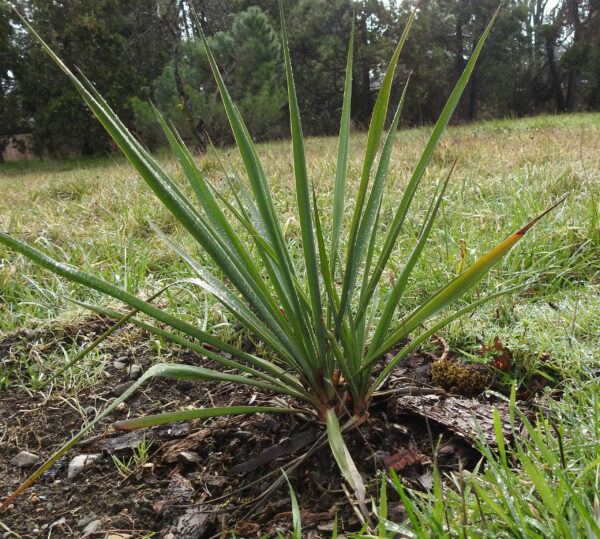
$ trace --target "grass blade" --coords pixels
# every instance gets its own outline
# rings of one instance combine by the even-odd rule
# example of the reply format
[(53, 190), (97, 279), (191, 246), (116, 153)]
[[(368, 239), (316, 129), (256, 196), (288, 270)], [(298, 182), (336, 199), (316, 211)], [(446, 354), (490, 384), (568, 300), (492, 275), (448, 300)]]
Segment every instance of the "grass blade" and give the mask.
[(421, 529), (417, 515), (418, 509), (413, 502), (409, 499), (403, 486), (397, 474), (394, 470), (390, 468), (390, 474), (394, 485), (396, 490), (400, 496), (413, 528), (417, 530)]
[(293, 539), (302, 539), (301, 524), (301, 516), (299, 507), (298, 502), (291, 484), (284, 470), (282, 468), (282, 472), (288, 485), (290, 496), (292, 508), (292, 519), (293, 530), (291, 533)]
[(387, 520), (387, 482), (387, 475), (384, 475), (382, 479), (380, 494), (379, 506), (378, 515), (379, 520), (378, 529), (378, 533), (380, 537), (386, 537), (386, 530), (385, 523), (382, 521)]
[(507, 453), (506, 450), (504, 436), (502, 429), (502, 424), (498, 410), (495, 406), (493, 412), (494, 425), (494, 429), (498, 448), (498, 452), (500, 459), (502, 465), (506, 468), (508, 467)]

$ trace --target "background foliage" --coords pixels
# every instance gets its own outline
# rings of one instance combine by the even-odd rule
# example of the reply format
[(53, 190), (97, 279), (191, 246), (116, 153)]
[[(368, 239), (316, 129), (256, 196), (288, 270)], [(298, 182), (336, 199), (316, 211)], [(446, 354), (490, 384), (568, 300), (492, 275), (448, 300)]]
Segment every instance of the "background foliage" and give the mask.
[[(164, 143), (147, 101), (151, 99), (188, 139), (204, 146), (203, 131), (220, 144), (230, 142), (220, 100), (207, 70), (207, 62), (199, 47), (186, 2), (179, 0), (90, 0), (55, 2), (48, 0), (22, 0), (14, 2), (68, 64), (76, 64), (94, 83), (126, 124), (133, 126), (147, 145), (154, 148)], [(456, 121), (600, 108), (600, 0), (507, 0), (456, 114)], [(345, 52), (353, 12), (356, 20), (356, 33), (352, 120), (357, 128), (365, 128), (387, 59), (410, 13), (414, 0), (291, 0), (285, 4), (300, 105), (307, 135), (333, 134), (337, 131), (342, 102)], [(36, 153), (53, 156), (103, 153), (112, 149), (108, 139), (55, 67), (49, 65), (27, 35), (14, 27), (8, 9), (0, 9), (0, 149), (11, 134), (32, 132)], [(273, 0), (193, 0), (233, 97), (247, 120), (252, 135), (261, 140), (287, 135), (276, 4)], [(423, 2), (396, 76), (402, 81), (414, 74), (402, 121), (415, 125), (433, 122), (465, 65), (476, 40), (499, 3), (495, 0), (428, 0)], [(37, 91), (41, 84), (46, 90), (42, 95)]]
[[(247, 122), (252, 135), (259, 139), (272, 138), (282, 135), (281, 127), (284, 116), (285, 91), (279, 40), (269, 20), (259, 7), (253, 6), (235, 15), (231, 30), (216, 32), (209, 40), (211, 48), (218, 61), (224, 67), (224, 75), (229, 91)], [(230, 128), (203, 46), (199, 40), (191, 39), (183, 42), (176, 54), (164, 68), (161, 74), (153, 83), (153, 100), (159, 110), (182, 132), (206, 129), (214, 141), (229, 141)], [(157, 144), (163, 140), (162, 130), (156, 121), (155, 114), (149, 102), (133, 97), (132, 104), (136, 120), (134, 125), (146, 143)]]

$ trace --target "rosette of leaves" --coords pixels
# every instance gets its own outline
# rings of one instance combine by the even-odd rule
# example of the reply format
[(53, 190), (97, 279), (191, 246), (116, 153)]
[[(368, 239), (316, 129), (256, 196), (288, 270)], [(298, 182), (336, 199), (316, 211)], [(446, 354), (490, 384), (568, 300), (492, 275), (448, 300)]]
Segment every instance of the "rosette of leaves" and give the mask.
[[(203, 417), (261, 412), (303, 413), (325, 424), (331, 449), (342, 473), (364, 508), (365, 488), (343, 440), (340, 418), (349, 426), (363, 420), (374, 392), (381, 387), (399, 362), (440, 328), (490, 299), (515, 289), (508, 288), (440, 316), (424, 328), (423, 324), (472, 289), (543, 214), (506, 239), (408, 314), (396, 317), (408, 281), (431, 232), (449, 178), (441, 180), (414, 247), (383, 303), (375, 307), (373, 298), (410, 210), (411, 202), (439, 140), (465, 88), (493, 21), (488, 25), (445, 106), (392, 217), (383, 231), (379, 225), (380, 211), (395, 134), (406, 93), (406, 85), (388, 131), (384, 130), (396, 65), (417, 9), (412, 13), (383, 78), (370, 123), (361, 175), (343, 253), (339, 249), (345, 200), (349, 148), (353, 50), (353, 32), (350, 36), (334, 190), (330, 239), (324, 237), (321, 216), (307, 171), (303, 135), (281, 2), (283, 48), (287, 80), (298, 221), (300, 225), (303, 258), (300, 264), (291, 256), (257, 150), (229, 93), (200, 27), (199, 31), (245, 168), (245, 182), (238, 181), (233, 202), (214, 190), (177, 133), (172, 131), (157, 111), (158, 119), (194, 193), (195, 200), (189, 199), (122, 123), (84, 75), (73, 73), (23, 19), (26, 27), (77, 88), (82, 97), (150, 188), (212, 260), (221, 278), (156, 229), (165, 244), (181, 256), (194, 275), (189, 281), (212, 294), (240, 323), (272, 350), (269, 359), (250, 354), (106, 281), (64, 264), (14, 237), (0, 231), (0, 241), (56, 274), (119, 300), (132, 308), (127, 318), (150, 331), (226, 366), (226, 371), (176, 364), (156, 364), (43, 465), (3, 504), (3, 508), (89, 430), (151, 377), (161, 376), (180, 379), (224, 381), (247, 385), (290, 396), (303, 405), (299, 409), (241, 406), (188, 410), (128, 420), (115, 424), (120, 430)], [(383, 357), (401, 344), (400, 350), (373, 377), (373, 370)], [(137, 312), (146, 314), (155, 324), (136, 319)], [(96, 307), (99, 312), (120, 316), (106, 308)], [(242, 238), (251, 237), (252, 246)]]

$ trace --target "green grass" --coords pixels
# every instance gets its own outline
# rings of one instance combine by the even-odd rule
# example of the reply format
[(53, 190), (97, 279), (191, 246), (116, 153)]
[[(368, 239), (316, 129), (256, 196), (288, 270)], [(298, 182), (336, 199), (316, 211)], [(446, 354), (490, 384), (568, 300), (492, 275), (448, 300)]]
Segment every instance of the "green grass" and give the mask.
[[(459, 240), (466, 241), (468, 264), (474, 261), (511, 232), (518, 229), (567, 191), (571, 193), (566, 203), (536, 226), (477, 288), (481, 296), (493, 291), (494, 283), (530, 281), (527, 292), (517, 297), (506, 296), (451, 324), (442, 332), (454, 350), (469, 358), (484, 343), (497, 336), (515, 352), (519, 366), (518, 383), (541, 371), (559, 383), (560, 400), (545, 399), (544, 416), (514, 448), (510, 466), (490, 452), (482, 472), (468, 477), (469, 499), (463, 501), (458, 478), (443, 477), (444, 507), (441, 531), (449, 536), (497, 536), (512, 523), (527, 536), (557, 536), (595, 533), (589, 518), (597, 519), (599, 490), (596, 478), (600, 448), (597, 442), (598, 384), (594, 374), (600, 363), (600, 114), (582, 114), (495, 121), (449, 128), (433, 158), (405, 226), (417, 234), (438, 180), (446, 175), (455, 158), (458, 162), (422, 261), (409, 283), (405, 309), (409, 310), (453, 277), (460, 260)], [(119, 158), (62, 163), (53, 161), (0, 165), (0, 229), (48, 251), (56, 258), (80, 267), (141, 296), (149, 296), (166, 285), (189, 276), (183, 262), (164, 245), (145, 221), (149, 218), (202, 261), (203, 255), (130, 167)], [(101, 295), (59, 279), (0, 246), (0, 333), (47, 324), (59, 326), (79, 313), (66, 297), (97, 303)], [(289, 156), (289, 141), (258, 145), (287, 241), (297, 249), (291, 254), (301, 260), (300, 227), (295, 206), (294, 177)], [(430, 128), (399, 131), (390, 165), (390, 181), (383, 201), (381, 227), (388, 223), (430, 132)], [(308, 175), (315, 184), (318, 203), (323, 212), (332, 205), (337, 139), (315, 138), (306, 140)], [(178, 283), (173, 289), (183, 290), (169, 308), (195, 324), (213, 326), (226, 339), (234, 322), (222, 307), (207, 296), (198, 310), (198, 295)], [(351, 137), (346, 208), (352, 208), (359, 181), (366, 135), (358, 133)], [(34, 387), (41, 370), (47, 376), (66, 360), (64, 354), (38, 359), (29, 378), (7, 379)], [(215, 184), (227, 191), (216, 157), (199, 156), (200, 167)], [(521, 511), (507, 512), (510, 522), (495, 517), (506, 484)], [(408, 239), (397, 244), (389, 267), (401, 269), (415, 242)], [(436, 512), (421, 502), (423, 534), (432, 532)], [(103, 358), (97, 354), (84, 359), (90, 362), (86, 385), (100, 372)], [(66, 391), (81, 386), (81, 378), (67, 373), (55, 390)], [(159, 160), (187, 192), (184, 179), (168, 156)], [(558, 511), (543, 497), (544, 481), (557, 496)], [(462, 522), (466, 510), (467, 529), (442, 530), (445, 522)], [(222, 150), (219, 155), (239, 166), (235, 152)], [(388, 268), (384, 281), (390, 287), (396, 274)], [(489, 500), (471, 494), (478, 488), (487, 494)], [(541, 474), (532, 478), (531, 461)], [(0, 390), (6, 373), (0, 372)], [(562, 467), (561, 450), (568, 469)]]
[[(496, 121), (450, 128), (442, 139), (406, 224), (416, 235), (438, 178), (445, 176), (454, 159), (458, 160), (437, 224), (424, 255), (426, 261), (417, 267), (406, 298), (415, 304), (449, 280), (456, 270), (460, 257), (459, 240), (467, 242), (467, 263), (474, 261), (493, 245), (547, 207), (552, 199), (570, 190), (571, 194), (565, 205), (536, 226), (479, 286), (481, 294), (491, 290), (487, 283), (529, 279), (541, 273), (531, 284), (531, 294), (523, 298), (508, 297), (480, 309), (474, 316), (455, 321), (446, 331), (452, 342), (461, 348), (498, 337), (534, 357), (545, 350), (566, 369), (576, 369), (572, 356), (600, 359), (594, 345), (600, 302), (600, 198), (599, 167), (600, 114), (583, 114)], [(64, 261), (121, 284), (131, 292), (145, 297), (168, 283), (189, 275), (180, 258), (165, 247), (146, 222), (148, 217), (202, 259), (202, 253), (122, 158), (82, 161), (79, 169), (58, 162), (7, 164), (0, 166), (0, 229), (40, 246)], [(34, 327), (57, 318), (70, 320), (75, 313), (66, 296), (95, 303), (101, 295), (60, 279), (0, 246), (0, 332)], [(288, 142), (272, 142), (258, 146), (289, 241), (300, 236), (294, 201), (293, 173), (288, 157)], [(428, 128), (399, 131), (390, 167), (390, 183), (383, 201), (382, 217), (383, 227), (391, 214), (429, 132)], [(331, 206), (336, 144), (334, 138), (313, 138), (306, 141), (309, 176), (314, 181), (321, 210)], [(227, 333), (228, 313), (208, 296), (206, 309), (192, 310), (191, 293), (182, 292), (178, 313), (201, 325), (218, 323)], [(351, 207), (359, 178), (365, 135), (357, 132), (351, 139), (347, 208)], [(201, 169), (226, 190), (217, 159), (210, 155), (199, 157)], [(398, 244), (390, 265), (400, 269), (413, 241)], [(175, 163), (165, 158), (161, 162), (186, 187)], [(235, 153), (223, 150), (219, 156), (237, 164)], [(388, 268), (383, 283), (392, 284), (395, 274)]]
[[(598, 255), (600, 247), (600, 187), (598, 183), (600, 116), (588, 114), (500, 121), (450, 128), (436, 153), (407, 224), (417, 233), (438, 178), (443, 177), (456, 157), (457, 165), (443, 204), (442, 213), (425, 254), (427, 260), (411, 284), (414, 301), (437, 288), (455, 271), (459, 261), (459, 240), (465, 239), (470, 263), (488, 248), (548, 206), (551, 199), (568, 191), (572, 194), (565, 205), (534, 228), (481, 286), (507, 278), (524, 278), (543, 270), (546, 275), (534, 286), (561, 301), (576, 301), (570, 291), (600, 284)], [(126, 163), (119, 159), (106, 158), (103, 163), (82, 161), (82, 168), (63, 167), (56, 162), (24, 164), (15, 169), (8, 164), (0, 166), (0, 228), (46, 249), (55, 244), (58, 258), (125, 285), (128, 291), (145, 294), (157, 289), (165, 281), (187, 273), (177, 256), (166, 249), (145, 221), (148, 216), (180, 243), (194, 249), (193, 244)], [(6, 332), (57, 317), (66, 306), (63, 296), (72, 295), (83, 300), (88, 293), (17, 257), (0, 247), (0, 282), (3, 301), (0, 305), (0, 330)], [(288, 157), (288, 142), (270, 142), (259, 147), (288, 239), (300, 238), (294, 200), (293, 172)], [(391, 181), (383, 201), (382, 226), (393, 211), (429, 130), (414, 129), (398, 133), (390, 169)], [(315, 182), (321, 210), (331, 206), (336, 146), (336, 139), (316, 138), (306, 140), (310, 178)], [(361, 158), (358, 149), (364, 147), (365, 135), (356, 133), (351, 139), (350, 166), (347, 207), (351, 207), (360, 174)], [(216, 158), (202, 155), (200, 167), (218, 184), (222, 179)], [(399, 267), (411, 244), (399, 243), (391, 262)], [(173, 162), (163, 161), (170, 173), (182, 178)], [(387, 271), (388, 282), (394, 278), (392, 270)], [(536, 296), (534, 305), (543, 299)]]
[(408, 537), (426, 538), (431, 537), (511, 537), (544, 538), (549, 537), (600, 538), (600, 486), (597, 475), (600, 469), (599, 423), (600, 403), (598, 397), (600, 385), (595, 377), (584, 380), (580, 378), (566, 380), (560, 388), (564, 392), (559, 400), (544, 397), (534, 422), (529, 421), (516, 410), (515, 401), (511, 402), (512, 419), (518, 418), (522, 427), (513, 430), (514, 439), (510, 444), (499, 435), (499, 447), (497, 451), (481, 446), (483, 457), (478, 470), (473, 473), (467, 471), (453, 472), (440, 481), (436, 495), (414, 492), (404, 488), (399, 478), (392, 474), (391, 486), (400, 494), (410, 515), (405, 523), (396, 523), (382, 519), (381, 524), (392, 537), (396, 533), (406, 533)]

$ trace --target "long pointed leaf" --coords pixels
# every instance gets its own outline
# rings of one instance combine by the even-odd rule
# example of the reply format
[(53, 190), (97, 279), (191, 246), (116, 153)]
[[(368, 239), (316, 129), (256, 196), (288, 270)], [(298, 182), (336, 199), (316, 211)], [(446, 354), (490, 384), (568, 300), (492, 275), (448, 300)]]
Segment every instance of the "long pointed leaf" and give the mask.
[(262, 406), (233, 406), (229, 407), (222, 407), (195, 409), (152, 415), (115, 422), (112, 426), (117, 430), (131, 430), (182, 421), (188, 421), (194, 419), (215, 417), (231, 415), (242, 415), (260, 413), (306, 413), (305, 410), (290, 408), (285, 408)]
[[(41, 466), (13, 493), (0, 505), (0, 512), (6, 508), (15, 498), (32, 484), (53, 464), (72, 447), (90, 430), (94, 427), (130, 396), (144, 383), (150, 378), (158, 376), (169, 376), (174, 365), (164, 364), (156, 364), (147, 371), (122, 394), (118, 397), (101, 413), (60, 448)], [(233, 381), (237, 383), (243, 383), (244, 379), (238, 376), (230, 375), (196, 367), (188, 367), (187, 374), (191, 376), (193, 372), (188, 369), (195, 369), (194, 376), (198, 379), (212, 380), (225, 381)]]
[(447, 101), (433, 130), (428, 142), (408, 184), (397, 211), (391, 224), (381, 252), (372, 275), (370, 283), (364, 297), (365, 301), (369, 301), (379, 281), (396, 242), (413, 197), (440, 138), (452, 116), (454, 111), (467, 84), (484, 43), (498, 14), (497, 10), (481, 37), (471, 56), (464, 71)]
[(199, 285), (213, 295), (222, 303), (243, 323), (277, 352), (281, 355), (283, 360), (297, 366), (297, 362), (292, 354), (297, 353), (296, 357), (302, 357), (301, 353), (289, 338), (289, 334), (276, 320), (269, 320), (277, 336), (273, 335), (270, 329), (264, 325), (262, 321), (219, 280), (185, 251), (173, 242), (155, 225), (150, 222), (152, 228), (167, 246), (179, 255), (201, 279), (188, 279), (187, 281)]
[[(304, 388), (298, 380), (276, 365), (260, 358), (254, 358), (254, 365), (266, 372), (260, 372), (245, 365), (233, 362), (189, 340), (182, 337), (178, 334), (144, 322), (134, 317), (129, 322), (147, 331), (188, 349), (200, 355), (231, 368), (235, 368), (242, 372), (261, 378), (272, 385), (272, 390), (279, 393), (288, 394), (306, 402), (317, 402)], [(74, 303), (93, 312), (117, 319), (123, 314), (103, 306), (90, 304), (70, 298), (68, 299)]]
[(352, 90), (353, 52), (354, 44), (354, 18), (352, 22), (347, 57), (346, 71), (343, 102), (339, 136), (339, 141), (333, 204), (332, 217), (332, 229), (330, 255), (329, 257), (332, 275), (335, 275), (338, 254), (337, 252), (344, 209), (348, 155), (349, 148)]
[(448, 183), (454, 168), (455, 162), (442, 185), (440, 191), (434, 203), (429, 216), (425, 223), (424, 227), (416, 244), (406, 264), (396, 282), (386, 302), (376, 329), (372, 339), (371, 346), (375, 349), (379, 346), (384, 336), (388, 329), (394, 312), (405, 288), (413, 268), (418, 260), (428, 238), (439, 207), (443, 198)]
[[(470, 312), (491, 300), (523, 289), (524, 285), (519, 285), (490, 295), (478, 300), (451, 314), (440, 321), (411, 341), (390, 361), (372, 384), (367, 393), (369, 398), (384, 382), (401, 360), (402, 361), (411, 352), (437, 332), (454, 320)], [(366, 359), (360, 371), (365, 371), (369, 370), (382, 354), (370, 354)]]
[(361, 262), (356, 259), (354, 251), (356, 240), (371, 171), (380, 142), (386, 117), (393, 79), (397, 62), (411, 26), (415, 18), (417, 6), (415, 6), (394, 53), (383, 79), (373, 111), (367, 139), (367, 144), (361, 177), (348, 238), (348, 246), (344, 279), (341, 297), (340, 316), (344, 316), (352, 295), (356, 273), (353, 267)]
[[(376, 237), (376, 227), (388, 171), (391, 154), (396, 131), (405, 99), (409, 81), (407, 81), (404, 88), (403, 92), (385, 141), (373, 183), (372, 189), (367, 202), (357, 235), (355, 254), (356, 259), (362, 259), (366, 246), (373, 250)], [(368, 274), (370, 262), (368, 260), (364, 270), (366, 278)], [(358, 311), (356, 317), (357, 321), (361, 319), (365, 311)], [(354, 266), (356, 272), (359, 266)]]
[(337, 416), (334, 409), (331, 408), (326, 411), (326, 422), (328, 439), (335, 459), (344, 477), (352, 488), (357, 497), (357, 500), (362, 510), (365, 506), (365, 502), (366, 490), (361, 476), (352, 458), (344, 441)]
[[(251, 270), (237, 263), (237, 258), (229, 249), (223, 238), (214, 232), (211, 224), (204, 220), (176, 186), (152, 158), (130, 134), (90, 82), (82, 75), (88, 90), (93, 97), (92, 102), (86, 100), (95, 112), (94, 103), (99, 103), (97, 115), (112, 136), (124, 138), (126, 143), (120, 144), (119, 139), (115, 138), (127, 155), (126, 149), (132, 146), (142, 157), (147, 166), (143, 171), (138, 168), (139, 163), (131, 161), (161, 200), (194, 237), (207, 251), (221, 269), (255, 309), (264, 316), (271, 299), (267, 293), (256, 293), (256, 288), (260, 289), (260, 280), (249, 278)], [(297, 309), (286, 304), (285, 308), (289, 319), (293, 320)], [(289, 291), (283, 290), (279, 297), (282, 302), (289, 297)], [(250, 143), (253, 154), (261, 172), (262, 170), (253, 147)], [(242, 130), (250, 140), (239, 117)], [(275, 311), (271, 305), (271, 313), (280, 314)], [(76, 85), (81, 83), (75, 79)], [(272, 283), (277, 285), (277, 279)]]
[(202, 220), (198, 212), (152, 158), (129, 132), (88, 80), (82, 76), (85, 85), (76, 77), (28, 23), (28, 22), (17, 13), (23, 23), (36, 38), (48, 54), (70, 79), (96, 116), (136, 169), (160, 199), (179, 221), (206, 250), (228, 277), (258, 312), (265, 314), (269, 299), (263, 294), (258, 294), (248, 280), (248, 274), (244, 275), (243, 268), (237, 264), (236, 258), (231, 256), (221, 238), (213, 233), (210, 225)]
[[(261, 298), (261, 302), (271, 311), (267, 314), (265, 310), (259, 310), (263, 316), (267, 315), (271, 329), (282, 337), (282, 328), (286, 328), (289, 324), (279, 310), (272, 298), (263, 278), (258, 272), (243, 244), (214, 198), (211, 187), (198, 168), (195, 163), (193, 157), (181, 139), (171, 131), (160, 114), (156, 111), (157, 116), (170, 143), (182, 166), (188, 179), (208, 217), (210, 222), (216, 229), (216, 238), (225, 242), (225, 246), (229, 248), (229, 257), (240, 261), (239, 267), (244, 274), (254, 292)], [(265, 246), (266, 241), (254, 231), (251, 232), (269, 276), (270, 281), (278, 294), (279, 299), (284, 303), (284, 311), (290, 313), (294, 310), (289, 301), (281, 271), (272, 262), (277, 260), (270, 245)], [(298, 325), (293, 329), (298, 333)], [(294, 320), (295, 316), (290, 316), (290, 320)], [(288, 330), (286, 338), (292, 332)], [(271, 323), (276, 320), (276, 327)], [(297, 360), (302, 356), (296, 354)], [(293, 347), (298, 350), (297, 343)]]
[[(41, 390), (46, 387), (54, 380), (65, 372), (98, 346), (111, 335), (125, 324), (138, 313), (138, 309), (134, 309), (119, 318), (117, 322), (91, 343), (69, 360), (66, 364), (56, 371), (44, 382), (39, 386)], [(167, 288), (167, 286), (154, 294), (146, 300), (149, 303), (160, 296)]]
[(503, 256), (507, 254), (514, 244), (518, 242), (534, 224), (568, 198), (564, 197), (526, 225), (483, 256), (464, 272), (441, 289), (428, 300), (400, 322), (400, 327), (388, 337), (375, 354), (380, 355), (383, 350), (387, 351), (401, 340), (420, 324), (451, 303), (459, 298), (476, 285)]
[[(366, 249), (366, 258), (363, 271), (363, 282), (360, 292), (360, 297), (364, 296), (364, 291), (368, 283), (368, 276), (375, 247), (377, 234), (377, 227), (382, 199), (387, 176), (394, 139), (404, 102), (408, 85), (407, 80), (391, 125), (386, 137), (379, 161), (372, 188), (366, 204), (363, 216), (358, 229), (354, 256), (357, 261), (361, 260)], [(354, 322), (358, 350), (364, 350), (367, 331), (365, 312), (358, 310)], [(352, 266), (353, 275), (349, 278), (351, 283), (355, 282), (358, 269), (358, 263)], [(355, 369), (359, 366), (362, 357), (362, 353), (356, 356)]]
[(248, 134), (246, 127), (229, 94), (195, 12), (194, 17), (199, 34), (203, 44), (229, 120), (238, 148), (246, 169), (248, 177), (265, 231), (277, 257), (277, 262), (282, 271), (281, 275), (285, 280), (285, 289), (293, 308), (286, 313), (288, 317), (299, 316), (302, 330), (305, 338), (305, 342), (310, 342), (310, 334), (306, 320), (303, 316), (293, 282), (296, 272), (284, 240), (280, 224), (277, 218), (274, 206), (266, 178), (255, 148)]
[(313, 315), (312, 317), (317, 336), (320, 361), (325, 361), (325, 332), (322, 309), (319, 278), (310, 200), (310, 191), (307, 171), (301, 122), (294, 82), (283, 10), (283, 4), (281, 0), (279, 4), (283, 47), (286, 71), (293, 150), (294, 168), (296, 183), (296, 190), (303, 249), (309, 290)]
[[(21, 253), (39, 265), (73, 282), (78, 283), (113, 297), (150, 316), (190, 336), (217, 348), (253, 365), (262, 364), (263, 362), (231, 345), (224, 342), (192, 325), (161, 310), (125, 291), (107, 282), (65, 264), (59, 263), (44, 253), (0, 231), (0, 242)], [(242, 369), (241, 364), (221, 358), (221, 364), (229, 362), (232, 367)]]

